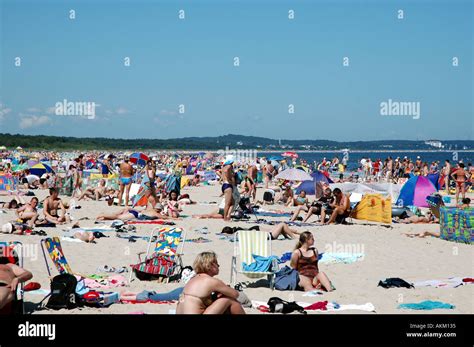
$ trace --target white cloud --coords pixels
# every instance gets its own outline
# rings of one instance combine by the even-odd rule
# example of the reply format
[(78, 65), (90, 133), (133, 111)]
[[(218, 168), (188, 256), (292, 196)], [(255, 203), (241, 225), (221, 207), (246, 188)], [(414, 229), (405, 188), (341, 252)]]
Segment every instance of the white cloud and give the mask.
[(54, 107), (50, 107), (45, 110), (45, 113), (48, 114), (55, 114), (56, 112), (56, 107), (52, 106)]
[(38, 113), (42, 111), (40, 109), (35, 107), (30, 107), (32, 108), (28, 108), (27, 111), (27, 112), (32, 113)]
[(0, 103), (0, 122), (2, 122), (11, 111), (11, 109), (6, 107), (5, 106), (4, 104)]
[(129, 109), (128, 111), (125, 107), (120, 107), (116, 109), (115, 112), (116, 114), (121, 115), (128, 113), (129, 113)]
[(51, 122), (51, 118), (47, 116), (26, 115), (19, 115), (23, 117), (21, 117), (19, 125), (21, 129), (23, 129), (40, 126), (47, 124)]

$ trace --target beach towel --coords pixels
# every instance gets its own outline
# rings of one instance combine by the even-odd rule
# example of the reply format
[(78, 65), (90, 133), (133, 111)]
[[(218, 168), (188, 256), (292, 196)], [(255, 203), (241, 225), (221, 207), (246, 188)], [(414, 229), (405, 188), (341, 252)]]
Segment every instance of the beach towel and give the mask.
[(275, 260), (279, 261), (279, 258), (276, 256), (265, 257), (252, 254), (252, 256), (255, 261), (249, 264), (242, 262), (242, 267), (243, 271), (250, 272), (266, 272), (272, 270), (269, 268), (271, 268), (273, 260)]
[(322, 291), (314, 290), (306, 292), (304, 292), (306, 293), (302, 295), (305, 297), (310, 297), (322, 295), (325, 294)]
[(280, 263), (282, 263), (286, 262), (290, 260), (292, 255), (292, 252), (287, 252), (283, 254), (282, 255), (279, 259)]
[(322, 302), (317, 302), (310, 305), (306, 307), (303, 308), (306, 310), (322, 310), (326, 311), (327, 309), (327, 307), (328, 301), (320, 301)]
[(272, 212), (268, 211), (262, 212), (257, 211), (256, 214), (256, 215), (266, 217), (291, 217), (292, 214), (290, 213), (284, 213)]
[(427, 300), (429, 301), (425, 301), (418, 303), (410, 303), (402, 304), (398, 305), (397, 309), (403, 309), (422, 310), (445, 309), (454, 309), (455, 307), (454, 305), (437, 301), (433, 301)]
[(353, 253), (355, 254), (347, 253), (334, 253), (324, 252), (326, 253), (321, 253), (319, 259), (321, 263), (340, 263), (349, 264), (363, 259), (365, 255), (364, 253)]
[[(372, 303), (360, 304), (346, 304), (341, 305), (336, 302), (328, 302), (326, 306), (326, 311), (321, 312), (330, 312), (337, 311), (352, 310), (370, 312), (376, 312), (375, 307)], [(266, 302), (256, 300), (252, 300), (252, 308), (256, 309), (262, 312), (269, 312), (269, 308)], [(307, 307), (311, 305), (311, 303), (303, 302), (295, 302), (299, 305), (303, 307)]]
[(294, 290), (297, 288), (299, 281), (299, 276), (298, 271), (287, 266), (285, 266), (275, 274), (275, 289), (280, 290)]
[(436, 280), (418, 281), (414, 283), (413, 284), (415, 288), (425, 287), (446, 288), (455, 288), (463, 285), (463, 279), (461, 278), (450, 278), (446, 280)]

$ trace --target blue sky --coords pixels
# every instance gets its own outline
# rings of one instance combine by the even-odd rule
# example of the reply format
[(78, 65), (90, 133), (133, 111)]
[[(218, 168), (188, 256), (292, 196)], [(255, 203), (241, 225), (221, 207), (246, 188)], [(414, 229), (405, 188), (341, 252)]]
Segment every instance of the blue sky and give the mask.
[[(128, 138), (170, 138), (188, 136), (215, 136), (229, 133), (287, 139), (367, 140), (402, 139), (474, 139), (473, 74), (473, 2), (468, 0), (398, 1), (204, 1), (86, 1), (1, 0), (0, 132), (31, 134)], [(52, 106), (61, 100), (96, 102), (96, 118), (55, 115)], [(421, 117), (380, 115), (380, 103), (388, 100), (420, 103)], [(179, 9), (185, 10), (185, 20), (178, 19)], [(288, 104), (294, 104), (295, 114), (288, 114)], [(288, 19), (289, 9), (295, 10), (295, 19)], [(399, 9), (404, 10), (404, 20), (397, 19)], [(131, 66), (124, 66), (124, 57), (130, 57)], [(458, 67), (452, 67), (453, 56), (459, 59)], [(76, 19), (69, 19), (70, 9), (75, 10)], [(240, 66), (234, 67), (234, 57), (240, 57)], [(15, 66), (15, 57), (21, 57), (21, 66)], [(343, 57), (349, 57), (349, 66), (343, 66)], [(184, 105), (184, 113), (178, 113), (180, 104)]]

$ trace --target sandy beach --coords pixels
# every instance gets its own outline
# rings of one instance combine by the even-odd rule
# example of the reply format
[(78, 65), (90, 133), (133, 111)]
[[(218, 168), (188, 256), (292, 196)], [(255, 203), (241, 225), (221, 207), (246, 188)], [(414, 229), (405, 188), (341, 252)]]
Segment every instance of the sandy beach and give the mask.
[[(472, 277), (474, 250), (471, 245), (451, 242), (432, 237), (422, 238), (409, 238), (402, 234), (406, 232), (439, 231), (439, 224), (392, 224), (388, 227), (375, 223), (352, 219), (352, 225), (313, 226), (297, 228), (311, 231), (315, 238), (315, 246), (322, 252), (344, 248), (361, 251), (365, 256), (354, 263), (321, 263), (320, 270), (326, 273), (336, 288), (333, 292), (306, 298), (303, 291), (271, 291), (266, 282), (252, 280), (245, 292), (251, 300), (266, 301), (274, 295), (286, 300), (313, 303), (319, 301), (334, 301), (342, 305), (351, 304), (362, 305), (368, 303), (374, 304), (376, 313), (389, 314), (403, 313), (408, 314), (423, 313), (427, 311), (404, 310), (397, 309), (398, 304), (418, 302), (425, 300), (442, 301), (456, 306), (451, 310), (433, 310), (429, 313), (453, 313), (472, 314), (474, 310), (474, 285), (465, 285), (455, 288), (436, 288), (430, 287), (411, 289), (394, 288), (386, 289), (377, 286), (379, 281), (391, 277), (399, 277), (409, 282), (447, 279), (453, 277)], [(217, 204), (207, 204), (211, 202), (220, 202), (220, 185), (185, 187), (181, 193), (188, 193), (197, 204), (184, 206), (184, 213), (187, 217), (176, 220), (176, 225), (185, 229), (188, 239), (203, 237), (210, 239), (209, 243), (185, 243), (183, 260), (185, 265), (192, 265), (195, 256), (202, 251), (212, 250), (217, 253), (220, 264), (219, 278), (229, 284), (230, 279), (231, 259), (234, 248), (234, 242), (222, 239), (217, 235), (225, 225), (248, 227), (256, 224), (242, 221), (238, 222), (191, 218), (192, 214), (209, 213), (217, 208)], [(147, 241), (140, 239), (133, 243), (115, 236), (116, 232), (108, 232), (109, 238), (99, 238), (95, 244), (62, 241), (63, 250), (74, 272), (87, 275), (99, 274), (97, 268), (106, 265), (115, 267), (128, 266), (137, 262), (137, 253), (146, 251)], [(40, 282), (42, 289), (49, 290), (50, 284), (40, 245), (41, 236), (18, 236), (1, 234), (1, 241), (21, 241), (25, 248), (24, 267), (34, 274), (33, 282)], [(126, 314), (138, 311), (149, 314), (168, 314), (174, 311), (177, 304), (128, 304), (116, 303), (107, 308), (85, 308), (57, 311), (47, 310), (32, 312), (41, 314), (82, 313), (92, 314), (109, 313)], [(105, 201), (79, 201), (80, 208), (71, 212), (75, 222), (79, 220), (81, 227), (92, 227), (98, 213), (119, 210), (117, 206), (108, 207)], [(163, 293), (183, 285), (179, 283), (162, 283), (141, 281), (134, 279), (128, 286), (116, 288), (112, 287), (110, 291), (128, 291), (139, 292), (145, 289)], [(297, 240), (277, 240), (272, 242), (272, 254), (279, 256), (294, 249)], [(27, 311), (32, 309), (45, 295), (26, 293), (25, 298)], [(70, 224), (44, 229), (49, 237), (61, 236)], [(137, 225), (136, 235), (148, 236), (153, 226)], [(0, 215), (0, 224), (16, 219), (12, 210)], [(265, 208), (291, 211), (295, 208), (273, 205)], [(47, 190), (36, 190), (36, 194), (41, 200), (47, 196)], [(209, 234), (202, 234), (194, 229), (208, 227)], [(245, 308), (248, 314), (262, 313), (254, 308)], [(369, 313), (361, 310), (348, 310), (341, 313)], [(267, 217), (267, 219), (286, 221), (288, 217)], [(308, 313), (327, 314), (335, 313), (317, 310)], [(239, 275), (238, 281), (250, 281), (246, 277)], [(264, 189), (259, 189), (257, 198), (261, 198)], [(52, 267), (52, 275), (58, 275), (57, 270)], [(124, 277), (128, 279), (129, 273), (123, 273)], [(249, 220), (255, 222), (255, 216)], [(271, 226), (262, 226), (266, 230)]]

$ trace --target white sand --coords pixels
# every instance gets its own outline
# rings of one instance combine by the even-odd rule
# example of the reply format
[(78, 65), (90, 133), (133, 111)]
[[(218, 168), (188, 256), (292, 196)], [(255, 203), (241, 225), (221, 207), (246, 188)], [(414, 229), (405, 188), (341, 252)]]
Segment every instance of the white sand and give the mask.
[[(354, 246), (365, 253), (363, 260), (350, 264), (320, 264), (320, 271), (324, 271), (336, 287), (336, 291), (315, 297), (303, 297), (304, 292), (288, 291), (272, 291), (267, 287), (249, 288), (245, 290), (251, 300), (267, 301), (271, 296), (278, 296), (283, 299), (307, 302), (334, 301), (340, 304), (358, 304), (373, 303), (377, 313), (423, 313), (427, 311), (399, 310), (396, 306), (401, 302), (407, 303), (432, 300), (450, 303), (457, 307), (452, 310), (434, 310), (429, 313), (474, 313), (474, 285), (466, 285), (456, 288), (385, 289), (377, 286), (379, 281), (389, 277), (399, 277), (409, 282), (456, 277), (473, 277), (474, 248), (469, 245), (451, 242), (429, 237), (424, 239), (406, 237), (401, 233), (428, 230), (439, 230), (439, 225), (409, 225), (393, 224), (391, 229), (377, 224), (354, 220), (355, 225), (319, 226), (299, 228), (313, 232), (319, 252), (328, 251), (327, 246), (347, 247)], [(62, 242), (64, 252), (73, 270), (78, 273), (93, 274), (99, 266), (107, 265), (116, 267), (127, 266), (137, 262), (137, 253), (146, 250), (147, 243), (142, 239), (132, 244), (126, 240), (115, 237), (115, 232), (110, 232), (110, 238), (97, 239), (97, 244)], [(255, 224), (240, 222), (227, 223), (222, 220), (200, 220), (189, 217), (178, 221), (177, 226), (187, 229), (187, 238), (205, 237), (211, 239), (211, 243), (198, 244), (185, 242), (183, 261), (185, 265), (191, 265), (196, 255), (201, 251), (212, 250), (217, 253), (221, 272), (218, 277), (228, 283), (230, 279), (230, 267), (234, 244), (215, 235), (226, 225), (250, 227)], [(25, 267), (34, 274), (33, 281), (39, 282), (44, 289), (49, 289), (49, 280), (40, 246), (41, 236), (15, 236), (0, 234), (0, 240), (10, 241), (19, 240), (31, 254), (25, 258)], [(41, 311), (41, 313), (127, 313), (141, 311), (148, 313), (167, 313), (175, 308), (175, 304), (114, 304), (107, 309), (85, 308), (68, 311)], [(115, 210), (120, 207), (108, 207), (106, 202), (80, 201), (82, 208), (73, 211), (73, 217), (77, 220), (83, 217), (91, 218), (80, 222), (83, 227), (93, 226), (95, 217), (101, 212)], [(219, 201), (220, 186), (204, 186), (183, 189), (196, 201)], [(128, 286), (110, 291), (121, 291), (126, 290), (138, 292), (145, 289), (162, 292), (179, 287), (179, 283), (164, 284), (153, 282), (142, 282), (136, 279)], [(280, 256), (284, 253), (293, 250), (297, 240), (280, 240), (272, 242), (273, 254)], [(198, 205), (185, 206), (183, 212), (187, 215), (212, 212), (218, 205)], [(65, 225), (54, 228), (42, 228), (51, 236), (61, 236)], [(148, 235), (153, 226), (137, 225), (137, 235)], [(26, 293), (26, 303), (38, 303), (43, 296)], [(0, 225), (14, 219), (14, 213), (10, 211), (6, 214), (0, 214)], [(204, 226), (208, 226), (209, 234), (203, 235), (192, 230)], [(46, 191), (37, 191), (39, 198), (46, 197)], [(254, 309), (245, 309), (249, 313), (261, 313)], [(239, 274), (238, 281), (249, 280)], [(267, 209), (282, 209), (281, 206), (271, 206)], [(288, 218), (265, 218), (284, 221)], [(356, 310), (343, 313), (365, 313)], [(0, 201), (7, 201), (9, 197), (1, 197)], [(52, 274), (57, 275), (56, 269), (52, 268)], [(259, 197), (263, 194), (260, 188)]]

